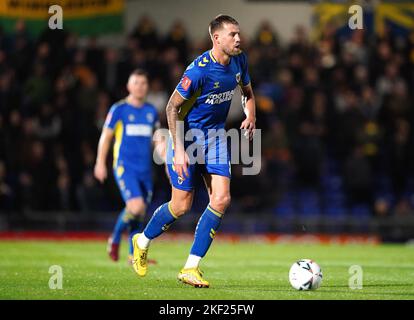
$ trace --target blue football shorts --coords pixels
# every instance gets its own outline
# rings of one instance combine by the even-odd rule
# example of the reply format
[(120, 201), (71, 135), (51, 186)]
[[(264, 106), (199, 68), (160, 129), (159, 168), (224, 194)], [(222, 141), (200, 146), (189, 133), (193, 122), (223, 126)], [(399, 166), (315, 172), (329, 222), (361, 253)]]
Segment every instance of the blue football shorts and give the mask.
[(147, 205), (151, 202), (152, 197), (153, 189), (152, 179), (150, 171), (146, 173), (139, 172), (130, 166), (123, 164), (121, 161), (114, 169), (114, 175), (116, 180), (123, 199), (125, 203), (131, 199), (135, 198), (142, 197)]
[(190, 159), (190, 163), (188, 167), (188, 176), (183, 178), (179, 176), (175, 170), (174, 163), (174, 150), (171, 137), (168, 142), (167, 153), (167, 165), (170, 181), (173, 187), (181, 190), (188, 191), (193, 190), (196, 182), (196, 175), (201, 174), (214, 174), (231, 178), (231, 167), (229, 146), (227, 142), (219, 144), (219, 139), (209, 143), (200, 144), (196, 147), (193, 142), (191, 149), (189, 149), (189, 143), (186, 143), (186, 147), (187, 153)]

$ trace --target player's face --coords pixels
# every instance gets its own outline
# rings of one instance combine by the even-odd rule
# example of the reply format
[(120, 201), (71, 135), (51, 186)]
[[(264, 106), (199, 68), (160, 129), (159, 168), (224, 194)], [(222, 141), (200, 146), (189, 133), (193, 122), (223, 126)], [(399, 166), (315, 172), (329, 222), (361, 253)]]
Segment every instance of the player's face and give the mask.
[(238, 25), (228, 23), (224, 23), (223, 27), (218, 31), (218, 36), (217, 40), (220, 47), (227, 55), (232, 56), (239, 54), (241, 52), (240, 45), (240, 29)]
[(127, 87), (129, 93), (136, 99), (144, 99), (146, 96), (148, 92), (148, 81), (146, 77), (147, 76), (137, 75), (131, 75), (128, 82)]

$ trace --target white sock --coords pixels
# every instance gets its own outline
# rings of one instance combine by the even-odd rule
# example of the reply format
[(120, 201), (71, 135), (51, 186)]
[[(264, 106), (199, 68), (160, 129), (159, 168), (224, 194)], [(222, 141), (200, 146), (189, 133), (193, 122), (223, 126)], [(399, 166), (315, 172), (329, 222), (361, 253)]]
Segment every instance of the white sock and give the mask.
[(148, 239), (145, 235), (143, 231), (139, 236), (137, 240), (137, 244), (140, 249), (146, 249), (148, 248), (151, 241), (151, 239)]
[(197, 268), (199, 265), (201, 258), (201, 257), (194, 255), (190, 254), (184, 267), (184, 269), (195, 268)]

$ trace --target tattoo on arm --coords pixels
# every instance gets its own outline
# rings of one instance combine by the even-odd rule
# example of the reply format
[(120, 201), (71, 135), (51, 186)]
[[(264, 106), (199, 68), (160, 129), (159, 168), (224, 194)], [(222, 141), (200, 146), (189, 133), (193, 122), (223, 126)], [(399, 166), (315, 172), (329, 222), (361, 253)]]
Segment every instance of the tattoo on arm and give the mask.
[(177, 132), (177, 125), (179, 120), (178, 115), (179, 110), (186, 100), (176, 91), (174, 91), (169, 100), (166, 108), (166, 112), (169, 130), (173, 140), (174, 146), (183, 146), (184, 141), (184, 137), (182, 137), (179, 129)]

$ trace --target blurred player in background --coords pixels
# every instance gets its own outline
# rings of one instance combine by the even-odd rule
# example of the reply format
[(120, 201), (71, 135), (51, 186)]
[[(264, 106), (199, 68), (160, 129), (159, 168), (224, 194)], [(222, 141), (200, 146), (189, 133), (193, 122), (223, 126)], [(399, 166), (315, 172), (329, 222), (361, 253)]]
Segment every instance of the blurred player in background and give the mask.
[[(121, 238), (124, 231), (128, 229), (130, 242), (129, 251), (129, 259), (131, 263), (133, 254), (132, 238), (135, 234), (142, 231), (143, 221), (147, 206), (151, 202), (153, 188), (152, 177), (152, 138), (154, 130), (160, 126), (157, 112), (155, 107), (145, 101), (149, 87), (147, 74), (142, 70), (137, 69), (130, 74), (127, 86), (129, 94), (126, 98), (114, 104), (111, 108), (107, 116), (99, 142), (96, 162), (94, 170), (95, 176), (102, 184), (107, 177), (106, 159), (114, 137), (115, 141), (113, 152), (113, 169), (114, 175), (126, 206), (119, 215), (111, 237), (108, 240), (108, 254), (113, 261), (118, 261)], [(163, 150), (162, 146), (158, 145), (157, 150)]]
[[(209, 24), (209, 31), (213, 45), (212, 49), (203, 53), (190, 64), (169, 100), (166, 110), (171, 138), (168, 145), (167, 156), (167, 164), (172, 186), (172, 200), (160, 206), (154, 213), (143, 233), (135, 235), (133, 239), (134, 251), (133, 268), (141, 277), (147, 273), (147, 255), (150, 242), (164, 232), (178, 218), (190, 210), (193, 199), (195, 178), (196, 174), (202, 174), (209, 196), (209, 204), (199, 219), (195, 233), (194, 240), (187, 262), (178, 275), (178, 280), (195, 287), (209, 287), (209, 283), (204, 279), (199, 267), (200, 259), (205, 256), (220, 225), (222, 217), (230, 203), (230, 180), (231, 174), (229, 149), (217, 147), (215, 136), (213, 144), (216, 148), (212, 147), (207, 135), (209, 129), (224, 129), (233, 94), (237, 86), (241, 87), (244, 97), (246, 118), (239, 128), (247, 130), (248, 138), (252, 139), (255, 128), (255, 101), (249, 75), (246, 55), (240, 49), (240, 30), (238, 22), (230, 16), (219, 15)], [(206, 137), (202, 150), (205, 163), (190, 164), (189, 157), (185, 150), (188, 145), (176, 131), (180, 120), (184, 122), (184, 134), (190, 130), (200, 129)], [(220, 153), (214, 153), (213, 160), (208, 152), (210, 148)]]

